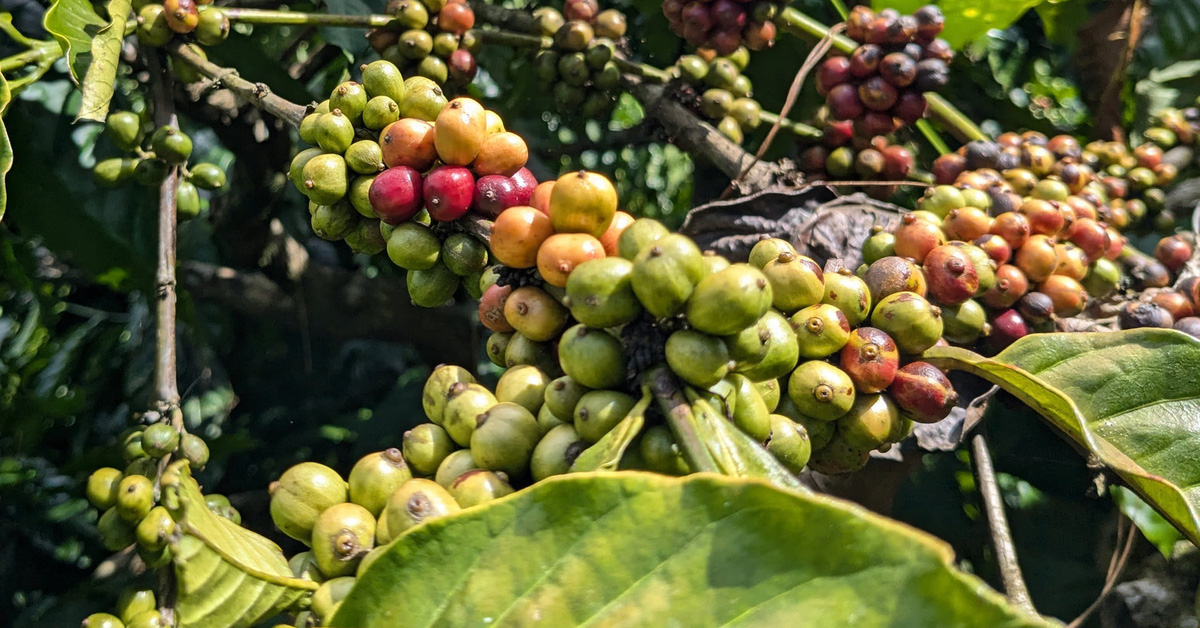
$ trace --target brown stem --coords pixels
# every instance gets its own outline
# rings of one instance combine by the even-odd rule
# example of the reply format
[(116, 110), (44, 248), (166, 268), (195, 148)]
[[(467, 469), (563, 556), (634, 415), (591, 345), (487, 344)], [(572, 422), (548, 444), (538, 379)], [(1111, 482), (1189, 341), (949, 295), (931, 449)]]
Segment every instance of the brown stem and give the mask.
[(1015, 604), (1031, 612), (1036, 612), (1019, 566), (1014, 543), (1007, 520), (992, 460), (983, 435), (979, 434), (972, 438), (972, 458), (977, 482), (984, 504), (984, 509), (1001, 578), (1006, 594)]
[[(176, 321), (177, 288), (176, 281), (176, 242), (177, 213), (175, 192), (180, 170), (179, 166), (172, 166), (159, 188), (158, 219), (158, 239), (155, 277), (156, 321), (154, 375), (154, 408), (160, 415), (160, 421), (169, 422), (179, 433), (183, 432), (182, 414), (179, 410), (180, 397), (177, 384)], [(156, 127), (179, 128), (174, 108), (172, 77), (167, 70), (166, 60), (161, 51), (151, 50), (147, 56)], [(160, 569), (158, 583), (161, 611), (168, 622), (174, 624), (174, 579), (172, 570)], [(159, 461), (159, 478), (172, 457), (168, 454)]]
[(291, 102), (272, 93), (269, 87), (262, 83), (252, 83), (238, 76), (236, 71), (216, 65), (201, 57), (178, 41), (174, 41), (165, 47), (168, 52), (177, 59), (190, 65), (206, 77), (223, 86), (257, 107), (281, 119), (294, 126), (298, 126), (306, 113), (306, 107)]
[[(155, 397), (161, 411), (168, 411), (179, 404), (176, 365), (176, 302), (177, 298), (175, 275), (176, 247), (176, 201), (175, 190), (179, 175), (179, 166), (172, 166), (159, 189), (158, 216), (159, 220), (157, 258), (155, 278), (157, 327), (154, 378)], [(153, 93), (155, 122), (158, 127), (178, 128), (171, 88), (171, 78), (159, 53), (154, 52), (148, 58)]]
[(730, 179), (741, 176), (740, 187), (747, 193), (761, 190), (776, 182), (776, 169), (773, 164), (754, 160), (753, 156), (736, 143), (731, 141), (676, 100), (668, 95), (664, 85), (649, 84), (635, 77), (625, 76), (625, 82), (628, 89), (644, 106), (647, 113), (660, 121), (674, 144), (706, 159)]

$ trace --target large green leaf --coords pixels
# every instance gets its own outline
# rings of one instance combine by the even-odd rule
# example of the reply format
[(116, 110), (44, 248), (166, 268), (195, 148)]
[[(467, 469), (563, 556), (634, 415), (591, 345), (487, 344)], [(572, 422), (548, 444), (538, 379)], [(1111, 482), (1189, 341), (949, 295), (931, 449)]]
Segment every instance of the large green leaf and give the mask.
[(211, 512), (207, 507), (198, 485), (190, 476), (186, 463), (175, 463), (164, 477), (164, 500), (178, 524), (181, 534), (171, 544), (177, 582), (176, 612), (179, 628), (231, 628), (251, 626), (286, 609), (294, 607), (319, 586), (310, 581), (294, 578), (283, 552), (273, 542)]
[[(1004, 29), (1009, 26), (1028, 10), (1040, 4), (1046, 0), (1013, 0), (999, 3), (995, 0), (938, 0), (934, 3), (942, 10), (945, 16), (945, 27), (941, 36), (957, 49), (983, 35), (992, 29)], [(923, 5), (932, 3), (928, 0), (873, 0), (872, 5), (875, 9), (894, 8), (905, 14), (910, 14)]]
[(54, 0), (44, 16), (43, 23), (44, 27), (59, 43), (67, 58), (72, 78), (78, 83), (85, 74), (91, 59), (92, 39), (106, 26), (106, 22), (98, 15), (89, 0)]
[(560, 475), (490, 504), (419, 526), (399, 537), (364, 573), (329, 624), (341, 628), (398, 628), (436, 626), (689, 626), (803, 626), (807, 628), (907, 626), (1006, 627), (1056, 625), (1016, 609), (974, 577), (953, 568), (951, 549), (939, 540), (840, 500), (779, 489), (764, 482), (701, 473), (679, 478), (637, 472), (599, 473)]
[(1108, 333), (1034, 334), (1021, 339), (991, 360), (963, 349), (944, 347), (929, 349), (924, 358), (940, 366), (969, 371), (1001, 386), (1033, 409), (1108, 466), (1193, 542), (1200, 544), (1200, 456), (1195, 455), (1200, 445), (1200, 340), (1174, 330), (1142, 329)]

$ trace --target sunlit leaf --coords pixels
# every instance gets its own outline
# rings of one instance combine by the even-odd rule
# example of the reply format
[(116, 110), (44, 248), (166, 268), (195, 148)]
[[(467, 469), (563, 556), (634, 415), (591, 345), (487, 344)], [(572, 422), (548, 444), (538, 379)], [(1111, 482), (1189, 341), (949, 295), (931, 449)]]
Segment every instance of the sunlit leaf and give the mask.
[(402, 535), (366, 570), (329, 625), (341, 628), (401, 628), (435, 626), (619, 626), (630, 627), (803, 626), (813, 628), (925, 626), (988, 627), (1048, 626), (1057, 624), (1010, 607), (1002, 596), (953, 566), (953, 551), (941, 541), (845, 502), (776, 488), (764, 483), (701, 473), (678, 479), (638, 472), (570, 474), (553, 478), (506, 498), (419, 526)]
[(939, 347), (929, 350), (924, 358), (942, 367), (966, 370), (997, 384), (1029, 406), (1115, 472), (1189, 539), (1200, 544), (1200, 456), (1194, 455), (1200, 445), (1200, 340), (1173, 330), (1139, 329), (1117, 332), (1054, 334), (1034, 334), (1021, 339), (991, 360), (960, 348)]

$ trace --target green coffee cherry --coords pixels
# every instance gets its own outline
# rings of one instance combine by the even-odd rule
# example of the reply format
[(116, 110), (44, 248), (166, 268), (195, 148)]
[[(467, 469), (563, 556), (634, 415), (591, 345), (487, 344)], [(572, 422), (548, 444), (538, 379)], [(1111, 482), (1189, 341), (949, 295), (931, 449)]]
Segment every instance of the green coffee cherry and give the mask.
[(172, 425), (165, 423), (157, 423), (147, 427), (142, 433), (141, 442), (142, 449), (151, 457), (160, 458), (175, 451), (180, 441), (180, 434)]
[(173, 127), (167, 126), (156, 129), (151, 138), (151, 147), (157, 156), (170, 164), (180, 164), (186, 162), (192, 151), (192, 141), (185, 133)]
[(372, 130), (381, 131), (389, 125), (399, 119), (399, 105), (393, 100), (386, 96), (376, 96), (369, 100), (362, 114), (363, 125)]
[(139, 11), (136, 31), (138, 39), (142, 44), (152, 47), (161, 47), (170, 41), (174, 35), (174, 31), (170, 28), (162, 4), (148, 4)]
[(457, 382), (451, 385), (448, 389), (442, 424), (450, 436), (459, 446), (466, 447), (470, 446), (472, 435), (476, 427), (477, 417), (499, 403), (490, 390), (478, 384)]
[(362, 66), (362, 73), (363, 85), (368, 96), (372, 98), (383, 96), (398, 104), (405, 97), (405, 85), (403, 76), (395, 64), (384, 60), (378, 60), (366, 65)]
[(421, 307), (441, 307), (449, 304), (461, 282), (461, 278), (440, 262), (428, 269), (408, 271), (406, 275), (406, 283), (412, 303)]
[(113, 552), (121, 550), (136, 542), (136, 538), (134, 526), (119, 515), (118, 511), (115, 507), (107, 510), (101, 515), (97, 523), (97, 527), (102, 543), (106, 549)]
[(478, 416), (469, 443), (473, 459), (483, 468), (495, 471), (502, 471), (511, 477), (519, 475), (525, 471), (540, 434), (536, 419), (526, 408), (511, 402), (497, 403)]
[(352, 589), (357, 579), (351, 575), (328, 579), (313, 593), (311, 601), (310, 611), (322, 619), (321, 624), (327, 624), (337, 611), (342, 602)]
[(317, 207), (313, 212), (310, 220), (310, 224), (315, 234), (323, 239), (331, 241), (341, 240), (347, 237), (359, 227), (359, 216), (348, 203), (343, 201), (328, 206), (322, 205)]
[(474, 460), (469, 449), (463, 449), (451, 453), (443, 459), (436, 472), (435, 481), (444, 488), (448, 490), (456, 479), (466, 472), (480, 467)]
[(648, 470), (667, 475), (684, 475), (690, 472), (689, 466), (669, 429), (663, 425), (655, 425), (645, 428), (639, 446), (641, 454), (647, 465)]
[(375, 517), (383, 510), (389, 497), (394, 490), (413, 477), (400, 450), (395, 448), (390, 448), (381, 452), (372, 453), (360, 459), (351, 470), (348, 481), (349, 495), (350, 501), (363, 507)]
[(621, 258), (633, 261), (643, 249), (668, 234), (669, 230), (659, 221), (648, 218), (639, 218), (626, 228), (618, 238), (618, 252)]
[(513, 489), (506, 479), (500, 474), (487, 470), (478, 469), (464, 473), (452, 483), (449, 491), (462, 508), (468, 508), (486, 503), (512, 493)]
[(314, 145), (317, 144), (317, 133), (318, 123), (323, 113), (314, 112), (305, 116), (301, 121), (299, 128), (299, 133), (300, 139), (306, 143)]
[(430, 476), (434, 475), (444, 459), (456, 449), (455, 444), (446, 431), (441, 427), (432, 423), (427, 423), (416, 426), (403, 434), (403, 446), (404, 457), (412, 468), (419, 474), (425, 476)]
[(436, 265), (441, 256), (442, 244), (440, 239), (426, 226), (410, 221), (396, 225), (388, 241), (387, 249), (389, 258), (398, 266), (407, 270), (422, 270), (431, 268)]
[(123, 478), (118, 486), (117, 502), (115, 507), (118, 513), (122, 518), (131, 523), (137, 523), (150, 511), (154, 504), (154, 489), (153, 482), (147, 477), (140, 475), (134, 475)]
[(93, 168), (93, 179), (98, 186), (111, 189), (123, 186), (132, 180), (136, 171), (137, 160), (122, 158), (112, 158), (98, 161)]
[(882, 330), (893, 338), (902, 354), (918, 354), (933, 346), (944, 332), (940, 308), (932, 305), (923, 297), (913, 292), (898, 292), (883, 298), (876, 306), (871, 318), (872, 325)]
[(230, 23), (224, 12), (211, 6), (203, 7), (199, 13), (197, 26), (193, 33), (198, 43), (207, 46), (214, 46), (220, 44), (228, 37), (230, 30)]
[(331, 93), (329, 97), (331, 112), (339, 110), (352, 124), (359, 122), (368, 101), (367, 93), (363, 86), (353, 81), (348, 81), (338, 85)]
[(374, 547), (376, 518), (362, 506), (352, 503), (341, 503), (329, 507), (318, 516), (312, 529), (311, 544), (313, 555), (319, 570), (328, 577), (346, 576), (353, 573), (362, 557)]
[(134, 171), (133, 176), (134, 181), (140, 185), (147, 187), (158, 187), (166, 177), (170, 166), (164, 160), (156, 158), (148, 157), (137, 161)]
[(535, 447), (530, 462), (530, 469), (531, 475), (536, 482), (548, 477), (567, 473), (577, 457), (591, 444), (587, 441), (582, 439), (572, 424), (564, 424), (553, 428), (544, 435)]
[(142, 612), (153, 610), (157, 608), (155, 593), (148, 589), (138, 589), (130, 587), (123, 590), (118, 599), (116, 609), (122, 621), (130, 621), (133, 617)]
[(437, 116), (448, 101), (437, 83), (425, 77), (410, 77), (404, 81), (404, 93), (401, 99), (396, 101), (400, 107), (401, 117), (413, 117), (432, 122), (436, 120)]
[(846, 414), (853, 404), (856, 396), (854, 386), (848, 375), (840, 369), (825, 362), (813, 360), (800, 364), (789, 378), (788, 395), (800, 413), (821, 420), (832, 421)]
[(668, 337), (665, 347), (667, 363), (673, 372), (686, 382), (700, 388), (707, 388), (715, 384), (728, 374), (731, 362), (727, 347), (721, 338), (693, 330), (678, 330)]
[(849, 340), (851, 327), (844, 313), (835, 306), (823, 303), (803, 308), (791, 317), (790, 322), (797, 335), (798, 346), (801, 357), (809, 359), (824, 358), (840, 350)]
[(457, 383), (471, 384), (475, 382), (474, 377), (465, 369), (459, 366), (442, 364), (436, 367), (425, 383), (422, 395), (422, 405), (427, 417), (435, 424), (442, 425), (443, 421), (443, 414), (450, 395), (450, 387)]
[(293, 573), (294, 577), (320, 583), (325, 579), (318, 569), (311, 550), (298, 553), (291, 558), (288, 562), (289, 567)]
[(125, 628), (125, 624), (118, 618), (108, 613), (95, 613), (86, 617), (82, 623), (82, 628)]
[[(561, 337), (558, 347), (559, 362), (563, 371), (579, 384), (593, 389), (614, 388), (622, 384), (625, 378), (626, 356), (622, 345), (619, 340), (602, 330), (590, 328), (583, 325), (576, 325), (566, 330)], [(513, 348), (510, 342), (510, 353)]]
[(463, 233), (455, 233), (447, 237), (441, 248), (440, 258), (452, 272), (460, 276), (464, 276), (481, 271), (486, 267), (488, 260), (487, 246), (473, 236)]
[(168, 628), (169, 625), (158, 610), (146, 610), (132, 617), (126, 624), (126, 628)]
[(175, 196), (177, 217), (179, 221), (187, 220), (195, 217), (199, 215), (201, 208), (201, 202), (197, 188), (193, 184), (186, 180), (180, 179), (176, 185)]
[(631, 279), (633, 265), (630, 261), (620, 257), (609, 257), (586, 262), (575, 268), (567, 278), (567, 302), (572, 314), (580, 323), (593, 327), (602, 328), (619, 326), (633, 321), (643, 310), (633, 290)]
[(574, 410), (574, 426), (580, 438), (592, 442), (597, 442), (627, 416), (637, 402), (634, 398), (626, 394), (610, 390), (597, 390), (583, 394)]
[(346, 164), (341, 154), (321, 154), (310, 158), (303, 166), (301, 175), (302, 179), (301, 190), (309, 199), (321, 205), (331, 205), (344, 198), (348, 185), (348, 179), (346, 171)]
[(591, 390), (581, 385), (569, 376), (564, 376), (551, 381), (544, 391), (544, 406), (557, 417), (569, 418), (574, 416), (574, 410), (582, 396)]
[(189, 179), (196, 187), (206, 190), (217, 190), (225, 186), (226, 180), (225, 172), (216, 164), (206, 163), (198, 163), (192, 166), (189, 171)]
[(127, 111), (117, 111), (109, 114), (105, 124), (105, 132), (113, 143), (122, 150), (132, 151), (138, 148), (142, 139), (141, 120), (137, 114)]
[(167, 546), (168, 537), (176, 530), (176, 523), (164, 506), (156, 506), (138, 523), (135, 531), (138, 545), (147, 550), (155, 552), (160, 551)]
[(184, 459), (188, 461), (191, 468), (198, 471), (205, 467), (209, 458), (209, 448), (203, 439), (193, 434), (184, 434), (180, 440), (179, 450)]
[(415, 478), (399, 488), (390, 498), (386, 512), (389, 538), (394, 539), (407, 530), (421, 523), (459, 512), (461, 508), (445, 488), (430, 480)]
[(770, 416), (771, 431), (767, 445), (767, 450), (787, 468), (794, 473), (799, 473), (808, 462), (813, 448), (806, 429), (801, 425), (782, 415), (774, 414)]
[(547, 407), (544, 403), (537, 415), (537, 420), (540, 432), (543, 436), (555, 427), (565, 424), (572, 424), (573, 420), (573, 415), (568, 417), (566, 420), (557, 416)]
[(324, 150), (330, 153), (345, 153), (354, 141), (354, 124), (352, 118), (340, 110), (335, 108), (330, 113), (322, 115), (317, 122), (316, 131), (317, 144)]
[(317, 463), (305, 462), (296, 465), (286, 470), (271, 490), (270, 512), (274, 523), (287, 535), (306, 544), (311, 541), (313, 527), (319, 514), (332, 506), (348, 501), (348, 485), (333, 469)]
[(109, 467), (97, 469), (89, 476), (86, 488), (86, 496), (89, 502), (98, 509), (104, 510), (115, 507), (119, 493), (119, 485), (124, 476), (120, 470)]
[(506, 370), (497, 383), (495, 395), (498, 402), (513, 402), (525, 407), (529, 412), (535, 414), (539, 412), (544, 402), (547, 387), (551, 383), (548, 377), (537, 367), (529, 365), (523, 365)]

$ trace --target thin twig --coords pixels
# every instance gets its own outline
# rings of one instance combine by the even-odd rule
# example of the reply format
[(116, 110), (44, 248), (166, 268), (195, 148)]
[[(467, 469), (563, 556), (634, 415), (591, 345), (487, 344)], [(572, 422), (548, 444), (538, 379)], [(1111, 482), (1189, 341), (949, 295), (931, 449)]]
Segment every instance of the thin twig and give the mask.
[(812, 50), (797, 72), (787, 93), (784, 104), (764, 140), (755, 154), (753, 160), (727, 187), (719, 198), (724, 199), (731, 193), (753, 166), (759, 162), (772, 144), (777, 134), (798, 98), (801, 89), (808, 74), (832, 47), (836, 36), (844, 28), (844, 24), (837, 24), (829, 30), (825, 36)]
[(1032, 612), (1036, 612), (1021, 572), (998, 484), (987, 444), (982, 434), (977, 434), (972, 439), (972, 458), (977, 482), (983, 500), (985, 513), (994, 551), (1000, 572), (1000, 576), (1007, 596), (1018, 606)]
[(1095, 600), (1081, 614), (1068, 624), (1066, 628), (1079, 628), (1099, 607), (1115, 585), (1127, 563), (1129, 557), (1135, 544), (1138, 533), (1137, 527), (1128, 524), (1127, 518), (1122, 515), (1118, 523), (1117, 544), (1120, 544), (1123, 529), (1126, 534), (1124, 545), (1119, 553), (1114, 549), (1109, 565), (1104, 586)]

